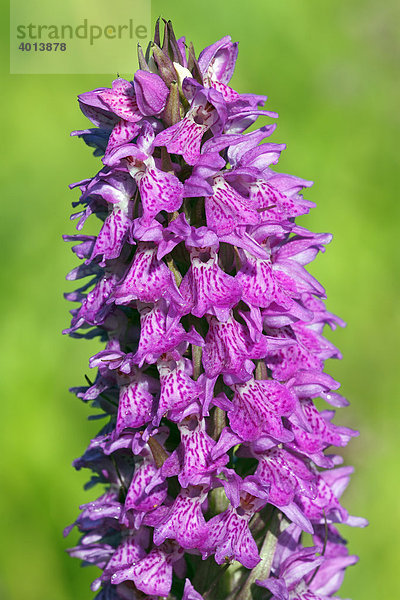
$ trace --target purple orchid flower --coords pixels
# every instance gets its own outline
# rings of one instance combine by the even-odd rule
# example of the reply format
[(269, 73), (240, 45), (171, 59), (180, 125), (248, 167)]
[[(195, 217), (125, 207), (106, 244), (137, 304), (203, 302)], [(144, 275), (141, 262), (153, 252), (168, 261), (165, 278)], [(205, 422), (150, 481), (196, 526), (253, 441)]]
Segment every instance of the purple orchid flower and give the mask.
[[(268, 141), (276, 126), (273, 122), (246, 133), (257, 118), (278, 116), (263, 108), (266, 96), (239, 93), (230, 86), (239, 48), (227, 35), (197, 55), (183, 37), (176, 39), (171, 23), (166, 21), (162, 42), (158, 20), (153, 41), (145, 56), (139, 48), (139, 68), (131, 82), (118, 77), (109, 88), (100, 88), (79, 95), (80, 108), (94, 127), (73, 133), (95, 149), (103, 164), (95, 176), (72, 185), (81, 191), (72, 217), (79, 233), (65, 236), (81, 264), (70, 271), (67, 281), (85, 281), (64, 297), (75, 304), (68, 333), (74, 337), (98, 337), (106, 343), (88, 362), (97, 373), (92, 381), (71, 390), (108, 420), (73, 466), (93, 472), (87, 488), (100, 484), (105, 488), (97, 499), (81, 506), (81, 513), (65, 535), (76, 525), (82, 537), (69, 554), (101, 570), (91, 586), (98, 600), (204, 600), (251, 600), (253, 592), (275, 600), (325, 600), (335, 598), (346, 568), (358, 560), (349, 554), (335, 524), (365, 526), (366, 520), (350, 516), (339, 500), (352, 471), (330, 447), (343, 447), (359, 432), (333, 423), (334, 410), (349, 404), (337, 391), (340, 384), (324, 371), (326, 359), (342, 357), (334, 345), (323, 337), (324, 327), (345, 326), (342, 320), (325, 309), (325, 289), (305, 268), (331, 240), (330, 233), (314, 234), (294, 221), (315, 206), (301, 195), (313, 182), (272, 170), (286, 146)], [(80, 231), (93, 216), (101, 220), (98, 235), (85, 235)], [(328, 403), (328, 409), (314, 404), (317, 397)], [(312, 536), (313, 546), (307, 546), (304, 532)]]

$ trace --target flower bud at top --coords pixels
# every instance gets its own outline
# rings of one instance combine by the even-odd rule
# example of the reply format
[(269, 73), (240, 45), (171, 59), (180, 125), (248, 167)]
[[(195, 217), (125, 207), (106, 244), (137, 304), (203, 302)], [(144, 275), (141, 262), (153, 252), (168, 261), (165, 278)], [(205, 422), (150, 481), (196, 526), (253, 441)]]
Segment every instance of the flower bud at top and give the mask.
[(156, 74), (148, 72), (139, 69), (135, 74), (134, 79), (134, 85), (137, 103), (142, 114), (146, 116), (150, 116), (158, 114), (164, 109), (169, 91), (167, 87), (160, 77)]

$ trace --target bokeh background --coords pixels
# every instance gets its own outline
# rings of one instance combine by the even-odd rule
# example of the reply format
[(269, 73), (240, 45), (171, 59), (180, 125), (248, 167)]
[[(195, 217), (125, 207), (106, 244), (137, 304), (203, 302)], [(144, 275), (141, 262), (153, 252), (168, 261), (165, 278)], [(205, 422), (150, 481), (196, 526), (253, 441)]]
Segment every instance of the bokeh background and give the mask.
[[(342, 382), (342, 391), (351, 401), (350, 409), (342, 409), (335, 421), (361, 430), (362, 434), (345, 450), (345, 461), (357, 468), (343, 502), (352, 514), (367, 516), (371, 524), (366, 530), (341, 529), (361, 563), (349, 569), (340, 595), (358, 600), (391, 600), (400, 597), (398, 574), (400, 552), (399, 457), (399, 244), (398, 156), (400, 125), (398, 69), (400, 56), (400, 9), (396, 0), (345, 0), (246, 0), (187, 2), (180, 0), (152, 0), (152, 13), (172, 19), (178, 35), (186, 34), (198, 50), (228, 33), (241, 44), (233, 85), (236, 89), (269, 95), (268, 107), (279, 112), (278, 128), (271, 141), (288, 143), (278, 169), (315, 181), (315, 186), (305, 194), (318, 205), (301, 223), (315, 231), (333, 231), (334, 241), (311, 269), (328, 289), (328, 307), (349, 322), (347, 328), (329, 336), (343, 350), (343, 362), (329, 362), (328, 371)], [(81, 385), (88, 370), (88, 357), (98, 349), (96, 343), (69, 339), (60, 335), (69, 320), (69, 307), (62, 297), (65, 273), (76, 264), (68, 245), (62, 243), (60, 234), (74, 232), (69, 220), (70, 204), (75, 197), (66, 184), (94, 174), (100, 165), (81, 141), (69, 137), (70, 130), (86, 126), (75, 99), (78, 93), (111, 83), (114, 76), (8, 75), (7, 18), (5, 13), (2, 40), (3, 81), (1, 103), (2, 186), (1, 227), (1, 416), (0, 453), (2, 464), (1, 489), (0, 597), (4, 600), (67, 600), (93, 597), (87, 585), (96, 575), (96, 569), (80, 569), (79, 562), (66, 556), (65, 548), (75, 542), (74, 534), (65, 542), (61, 533), (64, 526), (76, 518), (78, 505), (92, 498), (82, 487), (88, 474), (71, 469), (71, 460), (82, 453), (99, 424), (85, 420), (91, 411), (66, 391), (70, 385)]]

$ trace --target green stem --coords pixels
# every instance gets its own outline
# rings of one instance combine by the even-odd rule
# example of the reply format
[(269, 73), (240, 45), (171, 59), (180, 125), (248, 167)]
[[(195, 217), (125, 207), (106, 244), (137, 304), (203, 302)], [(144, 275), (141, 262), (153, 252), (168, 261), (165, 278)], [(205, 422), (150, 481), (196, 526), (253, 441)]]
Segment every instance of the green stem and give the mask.
[(160, 468), (168, 457), (168, 453), (165, 450), (154, 437), (149, 437), (148, 444), (152, 453), (154, 461), (157, 467)]
[(260, 380), (264, 380), (268, 378), (266, 365), (265, 364), (264, 360), (257, 360), (257, 364), (255, 374), (255, 379)]
[(191, 349), (192, 347), (192, 355), (193, 375), (193, 379), (196, 381), (200, 375), (201, 371), (202, 357), (202, 348), (198, 346), (192, 344)]
[(264, 538), (267, 531), (270, 525), (273, 516), (276, 508), (272, 505), (268, 504), (258, 513), (252, 518), (249, 524), (250, 531), (258, 546), (260, 545), (260, 541)]
[(221, 578), (229, 567), (231, 566), (231, 563), (225, 563), (219, 570), (219, 572), (211, 584), (208, 590), (204, 595), (203, 593), (204, 600), (208, 600), (210, 597), (210, 595), (218, 583)]
[(166, 263), (168, 267), (173, 274), (177, 285), (177, 287), (179, 287), (182, 280), (182, 276), (175, 264), (173, 258), (169, 255), (166, 260)]
[(212, 427), (211, 436), (215, 441), (219, 441), (218, 440), (222, 431), (226, 425), (226, 414), (223, 410), (218, 407), (215, 407), (213, 412), (212, 419)]

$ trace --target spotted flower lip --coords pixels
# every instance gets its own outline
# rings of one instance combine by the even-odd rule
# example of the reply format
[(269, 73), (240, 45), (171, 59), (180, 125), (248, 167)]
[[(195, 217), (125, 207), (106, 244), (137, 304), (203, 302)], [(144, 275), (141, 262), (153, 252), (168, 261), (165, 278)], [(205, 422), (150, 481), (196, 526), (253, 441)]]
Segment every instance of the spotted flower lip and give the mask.
[(164, 596), (169, 593), (172, 582), (173, 563), (180, 558), (179, 553), (176, 549), (169, 549), (170, 543), (163, 548), (155, 548), (146, 556), (126, 569), (122, 569), (111, 576), (111, 583), (116, 584), (128, 580), (133, 582), (137, 589), (149, 595)]
[(164, 463), (161, 469), (162, 474), (168, 477), (176, 474), (179, 482), (184, 489), (191, 485), (197, 485), (209, 483), (209, 474), (219, 474), (228, 461), (227, 456), (222, 456), (217, 459), (212, 459), (212, 450), (216, 443), (206, 432), (206, 424), (204, 419), (200, 419), (195, 415), (191, 414), (184, 418), (178, 426), (180, 431), (181, 440), (180, 444), (177, 448), (167, 459)]
[(197, 317), (202, 318), (206, 313), (213, 314), (221, 321), (227, 321), (230, 315), (230, 311), (238, 302), (241, 296), (241, 289), (236, 280), (222, 271), (218, 264), (218, 258), (215, 251), (193, 249), (191, 252), (191, 266), (182, 281), (179, 290), (186, 302), (185, 312), (190, 312)]
[[(65, 278), (79, 287), (65, 294), (65, 299), (78, 305), (71, 310), (71, 324), (64, 332), (74, 337), (98, 338), (106, 344), (90, 358), (88, 383), (71, 389), (82, 401), (92, 405), (104, 425), (73, 466), (93, 472), (87, 488), (100, 484), (104, 488), (97, 499), (81, 505), (78, 519), (64, 531), (66, 536), (76, 525), (82, 537), (69, 554), (101, 570), (91, 585), (97, 600), (130, 600), (166, 598), (173, 600), (247, 600), (256, 588), (273, 600), (324, 600), (335, 598), (347, 567), (356, 564), (335, 524), (364, 527), (366, 520), (350, 515), (340, 499), (353, 471), (334, 450), (345, 446), (359, 432), (334, 422), (335, 412), (349, 403), (338, 391), (340, 384), (325, 371), (327, 359), (341, 359), (340, 351), (323, 336), (326, 324), (333, 329), (346, 323), (325, 308), (326, 289), (306, 268), (332, 239), (330, 233), (314, 233), (295, 222), (315, 205), (302, 195), (313, 182), (273, 170), (286, 146), (274, 140), (275, 122), (248, 129), (259, 118), (276, 118), (277, 114), (264, 108), (267, 96), (236, 91), (231, 85), (239, 46), (228, 34), (196, 55), (193, 45), (176, 36), (170, 21), (164, 21), (163, 35), (157, 20), (153, 41), (146, 52), (138, 48), (139, 68), (130, 81), (118, 77), (108, 86), (79, 94), (79, 107), (91, 123), (88, 129), (71, 132), (90, 146), (101, 161), (97, 175), (69, 186), (80, 193), (72, 217), (78, 233), (64, 236), (81, 262)], [(84, 226), (97, 218), (100, 223), (97, 235), (83, 233)], [(306, 544), (305, 533), (312, 537), (312, 546)]]
[(157, 301), (164, 297), (173, 300), (179, 304), (183, 302), (181, 294), (178, 290), (172, 274), (165, 263), (158, 261), (156, 256), (157, 252), (156, 248), (150, 244), (143, 242), (139, 242), (137, 248), (134, 260), (126, 273), (124, 278), (115, 289), (112, 296), (111, 301), (117, 304), (127, 305), (134, 300), (138, 300), (145, 303)]
[(163, 417), (167, 414), (170, 420), (178, 423), (189, 414), (197, 413), (199, 404), (204, 395), (203, 385), (198, 381), (192, 380), (193, 370), (191, 361), (182, 357), (175, 360), (168, 354), (163, 358), (162, 356), (157, 362), (157, 367), (160, 379), (160, 392), (157, 411), (153, 421), (153, 425), (158, 425)]
[[(128, 82), (121, 78), (119, 78), (113, 81), (112, 90), (104, 89), (98, 93), (98, 97), (102, 101), (103, 105), (107, 107), (111, 112), (127, 121), (136, 122), (141, 120), (143, 115), (139, 109), (136, 99), (132, 83)], [(101, 103), (97, 105), (101, 108)]]

